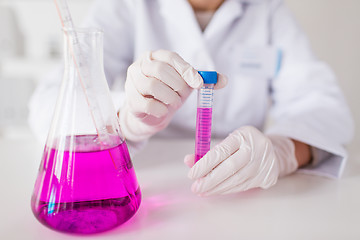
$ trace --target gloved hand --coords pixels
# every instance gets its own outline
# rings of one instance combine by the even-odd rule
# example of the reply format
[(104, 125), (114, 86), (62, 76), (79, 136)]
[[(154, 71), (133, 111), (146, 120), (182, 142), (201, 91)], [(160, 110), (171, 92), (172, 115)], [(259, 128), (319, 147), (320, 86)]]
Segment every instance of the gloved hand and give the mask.
[[(135, 62), (128, 68), (127, 77), (125, 84), (125, 90), (126, 96), (125, 103), (119, 111), (119, 115), (120, 125), (123, 133), (128, 140), (137, 141), (145, 140), (166, 127), (169, 123), (176, 110), (181, 106), (190, 94), (193, 89), (200, 88), (203, 84), (203, 80), (196, 70), (176, 53), (164, 50), (157, 50), (159, 51), (149, 52)], [(226, 85), (226, 78), (220, 74), (218, 76), (218, 82), (215, 87), (220, 88)]]
[(187, 165), (192, 166), (189, 172), (188, 176), (195, 181), (192, 186), (193, 192), (202, 196), (206, 196), (216, 194), (225, 194), (239, 192), (258, 187), (266, 189), (272, 186), (276, 183), (279, 176), (283, 176), (295, 171), (298, 165), (295, 155), (295, 147), (293, 142), (289, 138), (281, 136), (266, 136), (254, 127), (246, 126), (236, 130), (220, 143), (212, 149), (194, 165), (194, 154), (187, 155), (184, 160)]

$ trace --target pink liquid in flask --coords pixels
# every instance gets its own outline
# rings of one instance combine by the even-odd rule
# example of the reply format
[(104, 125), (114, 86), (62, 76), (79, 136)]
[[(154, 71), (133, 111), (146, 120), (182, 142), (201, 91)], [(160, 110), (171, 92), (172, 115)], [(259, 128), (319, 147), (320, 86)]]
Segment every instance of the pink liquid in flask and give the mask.
[(108, 147), (99, 147), (95, 140), (98, 136), (92, 135), (81, 135), (69, 138), (66, 145), (71, 146), (76, 146), (74, 151), (66, 150), (62, 151), (46, 146), (39, 172), (32, 197), (32, 210), (39, 221), (50, 228), (61, 231), (84, 234), (101, 232), (122, 224), (132, 217), (138, 209), (141, 201), (141, 193), (129, 155), (126, 143), (115, 139)]
[(201, 158), (210, 150), (211, 136), (212, 113), (212, 108), (197, 108), (196, 132), (195, 153), (195, 162), (199, 160)]

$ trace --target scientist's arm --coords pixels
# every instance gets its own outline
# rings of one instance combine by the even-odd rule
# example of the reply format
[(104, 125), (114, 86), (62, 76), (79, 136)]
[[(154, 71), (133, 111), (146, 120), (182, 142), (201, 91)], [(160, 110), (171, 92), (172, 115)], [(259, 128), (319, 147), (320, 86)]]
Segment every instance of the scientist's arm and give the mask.
[[(301, 171), (333, 178), (339, 178), (342, 174), (347, 156), (344, 146), (352, 140), (354, 126), (350, 111), (333, 72), (325, 63), (316, 58), (312, 52), (308, 39), (297, 24), (292, 15), (282, 0), (271, 0), (271, 44), (283, 51), (283, 62), (278, 76), (271, 81), (272, 105), (269, 113), (273, 123), (265, 133), (286, 136), (310, 146), (311, 156), (311, 162), (301, 168)], [(303, 157), (297, 156), (299, 161)], [(296, 145), (297, 149), (302, 147)], [(299, 154), (304, 152), (299, 150)]]
[(298, 165), (298, 167), (301, 167), (306, 165), (310, 163), (311, 161), (312, 156), (311, 153), (311, 148), (309, 145), (302, 142), (296, 140), (292, 140), (294, 144), (295, 148), (295, 155)]

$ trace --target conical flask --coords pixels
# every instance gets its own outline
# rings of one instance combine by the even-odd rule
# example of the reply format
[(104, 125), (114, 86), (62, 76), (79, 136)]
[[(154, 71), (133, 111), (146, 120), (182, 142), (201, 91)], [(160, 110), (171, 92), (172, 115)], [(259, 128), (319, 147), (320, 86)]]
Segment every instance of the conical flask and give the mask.
[(49, 227), (59, 231), (83, 234), (101, 232), (113, 228), (125, 222), (133, 216), (138, 209), (141, 201), (141, 194), (140, 189), (124, 138), (121, 133), (119, 124), (110, 94), (103, 69), (103, 32), (93, 29), (64, 29), (64, 39), (65, 71), (52, 122), (35, 185), (31, 203), (33, 213), (40, 222)]

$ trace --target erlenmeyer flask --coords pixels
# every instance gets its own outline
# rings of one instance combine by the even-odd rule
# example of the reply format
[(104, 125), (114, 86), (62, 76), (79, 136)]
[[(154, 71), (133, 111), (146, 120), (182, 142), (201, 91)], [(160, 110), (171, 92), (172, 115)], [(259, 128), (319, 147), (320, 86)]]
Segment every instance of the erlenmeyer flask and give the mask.
[[(32, 210), (39, 221), (50, 228), (61, 231), (75, 233), (92, 233), (101, 232), (115, 227), (125, 222), (133, 216), (138, 209), (141, 201), (141, 194), (140, 190), (126, 144), (122, 135), (103, 70), (103, 32), (90, 29), (64, 29), (65, 41), (64, 53), (65, 57), (65, 67), (64, 76), (54, 115), (44, 151), (32, 198)], [(71, 48), (76, 45), (81, 51), (81, 62), (74, 61), (74, 52)], [(85, 74), (79, 74), (79, 67)]]

